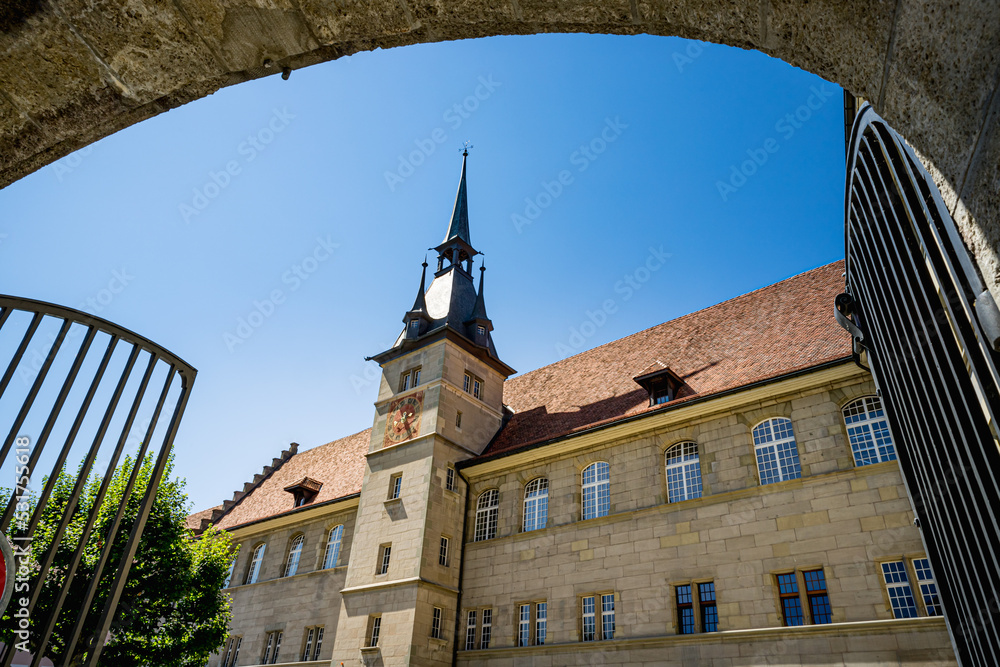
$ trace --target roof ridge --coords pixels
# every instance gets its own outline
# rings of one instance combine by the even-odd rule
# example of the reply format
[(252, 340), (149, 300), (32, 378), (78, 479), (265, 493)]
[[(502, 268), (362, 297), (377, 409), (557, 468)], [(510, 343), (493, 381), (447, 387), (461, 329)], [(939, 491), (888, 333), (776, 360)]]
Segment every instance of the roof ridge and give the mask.
[(788, 277), (777, 282), (762, 286), (754, 290), (724, 300), (697, 310), (651, 326), (644, 329), (608, 342), (596, 347), (588, 349), (524, 373), (508, 380), (515, 381), (528, 376), (539, 371), (555, 367), (583, 355), (591, 353), (611, 345), (621, 342), (648, 332), (668, 324), (681, 321), (722, 305), (749, 297), (759, 292), (776, 287), (810, 273), (822, 270), (845, 260), (839, 259), (832, 262), (806, 270)]

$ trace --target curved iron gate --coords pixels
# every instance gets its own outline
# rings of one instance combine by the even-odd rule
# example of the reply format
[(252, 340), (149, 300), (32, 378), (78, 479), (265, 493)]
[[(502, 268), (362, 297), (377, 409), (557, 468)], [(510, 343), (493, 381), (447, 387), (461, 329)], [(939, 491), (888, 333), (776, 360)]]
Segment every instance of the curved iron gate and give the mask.
[(1000, 567), (998, 515), (1000, 511), (1000, 457), (996, 427), (1000, 393), (995, 347), (1000, 338), (1000, 321), (996, 305), (974, 268), (933, 180), (898, 135), (868, 107), (857, 116), (852, 132), (845, 199), (847, 276), (846, 293), (837, 298), (837, 319), (854, 334), (856, 359), (867, 357), (882, 398), (897, 447), (902, 471), (940, 591), (951, 638), (961, 665), (1000, 666)]
[[(0, 488), (16, 484), (10, 499), (0, 507), (0, 532), (10, 536), (16, 552), (32, 539), (59, 475), (67, 463), (81, 462), (66, 509), (27, 586), (28, 593), (19, 593), (10, 604), (32, 615), (60, 544), (72, 550), (68, 567), (58, 572), (63, 578), (52, 613), (40, 620), (29, 642), (34, 652), (32, 666), (39, 666), (58, 620), (73, 624), (66, 645), (64, 665), (68, 665), (77, 644), (87, 647), (85, 665), (95, 665), (100, 657), (172, 446), (196, 373), (190, 365), (146, 338), (87, 313), (39, 301), (0, 295), (0, 356), (10, 360), (0, 381), (0, 418), (0, 423), (9, 427), (0, 449), (0, 464), (5, 472), (16, 470), (16, 477), (0, 480)], [(121, 558), (111, 563), (112, 539), (104, 539), (93, 577), (87, 584), (82, 608), (63, 608), (114, 473), (134, 442), (134, 463), (111, 525), (110, 535), (118, 534), (143, 461), (155, 455), (152, 472)], [(70, 537), (66, 529), (93, 473), (102, 475), (100, 486), (85, 523), (82, 536)], [(84, 625), (101, 580), (111, 581), (108, 597), (93, 632), (84, 637)], [(36, 499), (33, 512), (28, 513), (17, 501), (25, 491), (27, 477)], [(2, 667), (10, 667), (16, 653), (9, 645), (0, 659)], [(146, 394), (151, 383), (155, 387), (162, 380), (162, 389)], [(149, 445), (162, 433), (158, 451)], [(40, 463), (47, 476), (34, 474)], [(160, 422), (165, 407), (170, 419)], [(104, 456), (108, 463), (99, 472)], [(20, 603), (27, 596), (27, 607)]]

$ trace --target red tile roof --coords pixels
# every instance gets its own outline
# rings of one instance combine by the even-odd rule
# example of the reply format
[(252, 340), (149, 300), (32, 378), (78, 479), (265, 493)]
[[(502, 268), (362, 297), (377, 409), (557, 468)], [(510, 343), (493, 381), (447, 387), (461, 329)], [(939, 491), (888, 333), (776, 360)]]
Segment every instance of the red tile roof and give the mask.
[(483, 454), (487, 456), (509, 452), (529, 445), (664, 407), (649, 405), (648, 394), (632, 380), (655, 367), (667, 366), (686, 382), (672, 404), (714, 394), (849, 356), (851, 352), (849, 335), (834, 321), (834, 297), (844, 289), (844, 261), (838, 261), (640, 332), (508, 380), (504, 387), (504, 401), (516, 413)]
[(307, 476), (322, 483), (322, 487), (309, 506), (358, 493), (361, 489), (365, 466), (365, 454), (369, 447), (371, 428), (363, 431), (309, 450), (294, 454), (228, 511), (216, 524), (219, 528), (230, 528), (268, 517), (276, 516), (293, 510), (293, 495), (284, 489)]
[[(850, 338), (833, 319), (834, 297), (843, 290), (844, 261), (839, 261), (662, 324), (508, 380), (504, 387), (504, 401), (516, 412), (482, 456), (502, 455), (520, 448), (664, 407), (650, 407), (647, 393), (632, 378), (667, 366), (686, 382), (671, 405), (729, 390), (851, 356)], [(293, 510), (293, 496), (284, 489), (307, 476), (323, 483), (313, 504), (354, 494), (361, 489), (371, 429), (293, 455), (241, 499), (216, 524), (226, 529)], [(209, 509), (188, 518), (202, 518)]]

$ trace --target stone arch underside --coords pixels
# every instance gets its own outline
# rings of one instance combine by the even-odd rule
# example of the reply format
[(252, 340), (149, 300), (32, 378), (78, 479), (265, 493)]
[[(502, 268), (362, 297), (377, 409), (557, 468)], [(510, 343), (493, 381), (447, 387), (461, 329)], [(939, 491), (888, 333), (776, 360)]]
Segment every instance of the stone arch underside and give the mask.
[(670, 35), (757, 50), (817, 74), (872, 102), (877, 111), (911, 143), (935, 178), (988, 283), (1000, 301), (1000, 122), (1000, 4), (993, 0), (940, 3), (916, 0), (572, 0), (500, 0), (157, 0), (5, 0), (0, 19), (0, 188), (119, 129), (235, 84), (371, 49), (487, 36), (557, 32)]

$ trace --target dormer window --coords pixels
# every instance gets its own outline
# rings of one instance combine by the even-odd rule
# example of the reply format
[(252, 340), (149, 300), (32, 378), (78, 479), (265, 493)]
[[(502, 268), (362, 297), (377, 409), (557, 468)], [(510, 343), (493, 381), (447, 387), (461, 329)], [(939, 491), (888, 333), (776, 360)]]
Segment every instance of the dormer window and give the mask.
[(684, 384), (683, 380), (661, 362), (657, 361), (645, 371), (633, 379), (648, 392), (650, 406), (662, 405), (675, 399), (678, 392)]
[(411, 336), (416, 337), (419, 333), (419, 329), (420, 321), (417, 319), (412, 319), (409, 323), (409, 332)]
[(314, 500), (322, 486), (322, 482), (313, 479), (305, 476), (304, 478), (293, 484), (283, 489), (293, 495), (293, 507), (300, 507), (310, 503)]
[(477, 325), (477, 334), (481, 336), (485, 336), (486, 334), (486, 328), (483, 326), (479, 325), (478, 327)]

